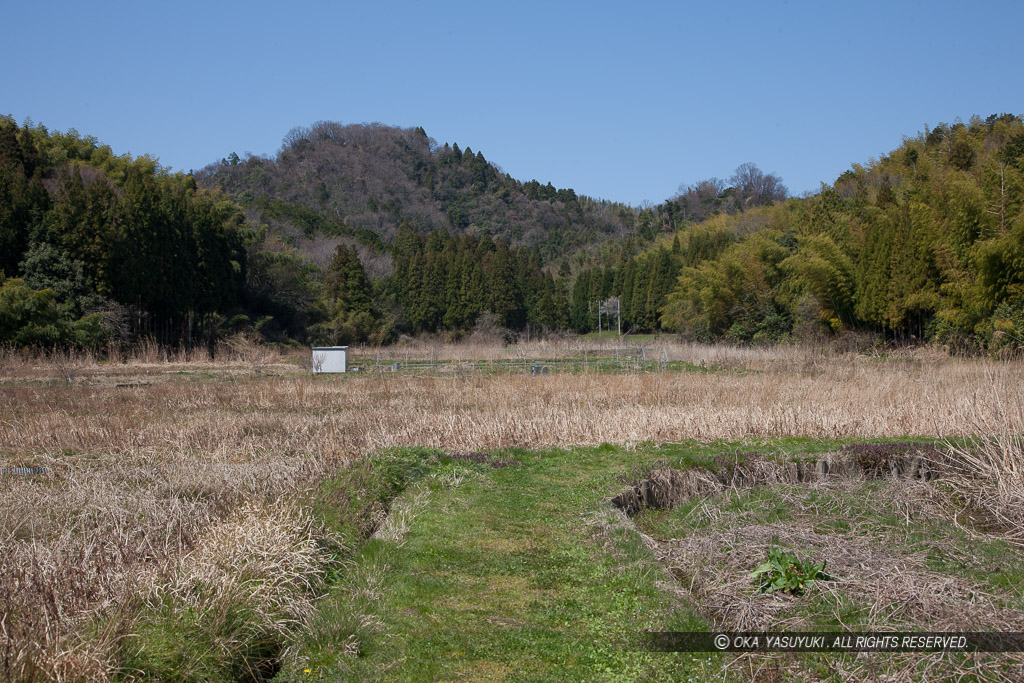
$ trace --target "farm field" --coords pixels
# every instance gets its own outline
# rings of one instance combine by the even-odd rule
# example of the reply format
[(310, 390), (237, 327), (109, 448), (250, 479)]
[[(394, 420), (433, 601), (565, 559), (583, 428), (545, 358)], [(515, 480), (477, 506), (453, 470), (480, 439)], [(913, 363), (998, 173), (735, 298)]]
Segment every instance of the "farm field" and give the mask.
[[(1022, 670), (1019, 655), (739, 655), (652, 652), (636, 645), (641, 630), (767, 629), (1023, 630), (1020, 434), (1024, 425), (1020, 363), (951, 359), (933, 351), (876, 357), (783, 347), (769, 350), (683, 345), (657, 348), (663, 367), (590, 365), (532, 375), (529, 366), (575, 357), (571, 348), (414, 349), (409, 361), (452, 361), (442, 372), (384, 371), (374, 352), (355, 353), (354, 365), (375, 369), (341, 376), (310, 376), (305, 355), (278, 357), (251, 349), (221, 361), (137, 356), (121, 362), (5, 356), (0, 360), (0, 601), (0, 664), (3, 677), (18, 680), (186, 679), (605, 680), (820, 680), (970, 676), (985, 680), (1017, 680)], [(724, 471), (761, 472), (845, 452), (884, 459), (909, 448), (929, 461), (934, 478), (850, 476), (804, 481), (750, 474), (756, 486), (700, 484), (668, 505), (621, 511), (610, 499), (660, 471), (713, 479)], [(774, 545), (827, 564), (837, 581), (811, 581), (802, 595), (762, 594), (748, 576)], [(520, 372), (458, 371), (468, 358), (525, 362)]]

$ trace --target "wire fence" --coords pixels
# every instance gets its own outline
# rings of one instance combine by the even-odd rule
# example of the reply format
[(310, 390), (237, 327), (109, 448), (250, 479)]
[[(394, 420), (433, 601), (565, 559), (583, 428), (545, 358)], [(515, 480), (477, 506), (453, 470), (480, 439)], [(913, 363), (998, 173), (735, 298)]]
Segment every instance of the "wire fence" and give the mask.
[(431, 350), (426, 353), (407, 350), (388, 349), (353, 353), (349, 365), (349, 371), (383, 374), (424, 375), (523, 374), (535, 376), (562, 373), (645, 373), (695, 370), (701, 367), (688, 361), (670, 360), (664, 347), (627, 346), (623, 347), (548, 349), (543, 352), (528, 354), (524, 351), (512, 355), (501, 353), (441, 353)]

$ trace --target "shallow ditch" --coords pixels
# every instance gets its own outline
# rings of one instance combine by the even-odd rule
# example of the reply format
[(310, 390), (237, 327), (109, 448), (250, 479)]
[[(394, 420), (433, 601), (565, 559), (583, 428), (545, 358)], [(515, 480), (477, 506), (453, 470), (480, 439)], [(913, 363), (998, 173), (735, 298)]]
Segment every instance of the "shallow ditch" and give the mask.
[[(964, 526), (948, 508), (952, 502), (938, 482), (958, 475), (956, 463), (930, 443), (907, 442), (884, 444), (853, 444), (830, 452), (789, 459), (784, 456), (753, 453), (721, 455), (703, 467), (676, 468), (662, 462), (625, 476), (626, 488), (610, 501), (638, 524), (637, 531), (671, 578), (665, 588), (684, 598), (715, 628), (741, 631), (829, 629), (852, 624), (862, 629), (927, 628), (934, 630), (982, 630), (1024, 626), (1024, 606), (1015, 591), (986, 578), (997, 572), (1015, 584), (1024, 565), (1024, 556), (1009, 546), (993, 550), (1000, 536)], [(759, 593), (750, 575), (775, 545), (813, 562), (825, 561), (834, 582), (811, 582), (802, 596)], [(667, 510), (686, 508), (678, 519)]]
[(692, 468), (683, 470), (667, 466), (654, 469), (611, 499), (611, 503), (631, 516), (646, 508), (667, 509), (694, 498), (704, 498), (731, 489), (749, 488), (762, 485), (806, 483), (847, 479), (854, 480), (905, 479), (925, 482), (942, 477), (945, 458), (932, 444), (911, 443), (854, 444), (838, 450), (802, 460), (784, 461), (775, 456), (756, 453), (719, 456), (709, 468)]

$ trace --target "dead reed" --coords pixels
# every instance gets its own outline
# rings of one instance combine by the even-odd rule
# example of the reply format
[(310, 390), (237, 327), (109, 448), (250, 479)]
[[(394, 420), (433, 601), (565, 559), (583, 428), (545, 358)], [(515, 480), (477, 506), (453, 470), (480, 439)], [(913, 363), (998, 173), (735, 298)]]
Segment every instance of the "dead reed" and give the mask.
[[(1024, 411), (1016, 410), (1024, 369), (1019, 365), (918, 356), (884, 359), (793, 350), (675, 346), (668, 357), (742, 372), (431, 377), (373, 376), (312, 377), (299, 370), (306, 356), (273, 359), (239, 352), (212, 363), (205, 354), (169, 358), (155, 346), (112, 362), (88, 356), (75, 359), (72, 382), (45, 357), (6, 350), (0, 353), (0, 467), (49, 467), (46, 475), (0, 475), (0, 623), (0, 677), (54, 680), (101, 676), (107, 651), (86, 635), (97, 614), (115, 611), (155, 589), (178, 593), (188, 584), (174, 569), (224, 545), (216, 530), (235, 523), (254, 529), (270, 529), (281, 501), (295, 497), (352, 458), (391, 446), (425, 446), (465, 452), (506, 448), (799, 436), (832, 438), (1005, 434), (984, 461), (962, 460), (980, 476), (1000, 481), (1000, 510), (1012, 510), (1022, 492), (1019, 442), (1009, 435), (1024, 433)], [(298, 615), (308, 590), (295, 590)], [(449, 357), (469, 352), (446, 348)], [(239, 568), (224, 564), (224, 577)], [(153, 576), (166, 585), (153, 589)]]

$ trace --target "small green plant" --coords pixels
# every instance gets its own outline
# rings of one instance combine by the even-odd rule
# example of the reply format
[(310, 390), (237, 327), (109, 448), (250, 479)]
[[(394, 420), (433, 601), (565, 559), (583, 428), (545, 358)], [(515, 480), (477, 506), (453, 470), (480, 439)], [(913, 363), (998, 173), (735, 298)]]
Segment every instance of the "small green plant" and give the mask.
[(767, 561), (758, 566), (750, 575), (762, 593), (769, 593), (781, 590), (797, 595), (802, 593), (807, 583), (815, 580), (832, 581), (836, 579), (824, 572), (827, 561), (816, 564), (809, 561), (802, 561), (794, 554), (772, 545), (768, 550)]

